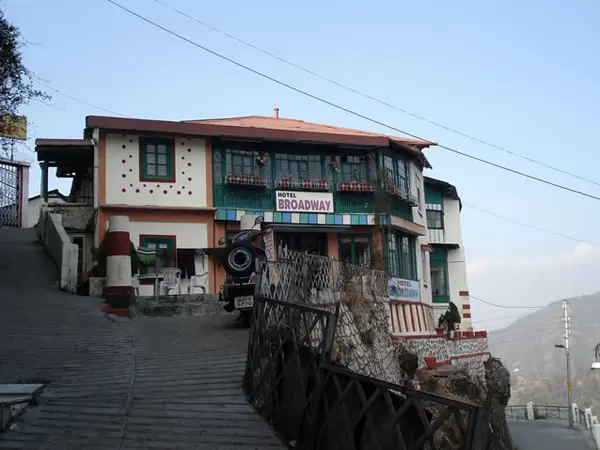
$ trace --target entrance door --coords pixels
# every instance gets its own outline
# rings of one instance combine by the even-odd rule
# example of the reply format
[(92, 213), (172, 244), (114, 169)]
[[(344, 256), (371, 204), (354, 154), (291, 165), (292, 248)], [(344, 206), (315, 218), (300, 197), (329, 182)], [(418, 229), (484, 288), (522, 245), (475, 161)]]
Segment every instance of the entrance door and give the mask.
[(289, 250), (301, 252), (305, 252), (309, 251), (313, 254), (324, 256), (328, 256), (327, 251), (327, 233), (303, 233), (281, 232), (277, 231), (276, 236), (277, 247), (285, 247)]

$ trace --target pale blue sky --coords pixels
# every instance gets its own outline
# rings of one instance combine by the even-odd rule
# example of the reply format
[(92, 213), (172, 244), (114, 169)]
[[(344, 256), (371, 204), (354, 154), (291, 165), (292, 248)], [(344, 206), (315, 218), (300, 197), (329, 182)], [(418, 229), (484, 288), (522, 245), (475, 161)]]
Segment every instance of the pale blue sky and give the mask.
[[(331, 78), (423, 116), (561, 168), (600, 181), (594, 130), (600, 113), (599, 6), (597, 2), (544, 0), (490, 2), (472, 1), (308, 1), (293, 3), (270, 0), (255, 2), (163, 0), (219, 28)], [(0, 0), (9, 18), (33, 44), (24, 49), (25, 64), (55, 88), (90, 103), (133, 117), (175, 120), (246, 115), (269, 115), (278, 106), (282, 116), (376, 131), (389, 131), (276, 85), (199, 50), (127, 14), (104, 0)], [(595, 248), (569, 255), (577, 244), (511, 224), (464, 207), (463, 232), (471, 266), (470, 293), (500, 304), (545, 304), (564, 296), (600, 290), (600, 250)], [(599, 202), (560, 191), (471, 161), (436, 147), (426, 152), (435, 169), (429, 174), (456, 184), (465, 203), (598, 243)], [(343, 90), (276, 61), (182, 17), (151, 0), (119, 0), (124, 5), (200, 43), (284, 81), (402, 129), (488, 159), (599, 195), (600, 187), (578, 181), (460, 137)], [(53, 108), (37, 102), (23, 109), (32, 123), (31, 137), (81, 137), (85, 116), (107, 114), (53, 93)], [(473, 314), (483, 327), (505, 323), (492, 319), (526, 312), (488, 307), (473, 300)], [(39, 192), (39, 169), (33, 168), (31, 192)], [(51, 179), (52, 186), (68, 190), (66, 185)]]

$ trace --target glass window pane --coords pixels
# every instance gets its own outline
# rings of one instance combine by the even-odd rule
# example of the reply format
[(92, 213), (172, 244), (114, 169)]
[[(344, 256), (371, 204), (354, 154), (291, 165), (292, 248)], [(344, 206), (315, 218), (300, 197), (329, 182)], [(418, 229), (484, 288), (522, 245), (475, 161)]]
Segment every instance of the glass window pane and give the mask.
[(151, 144), (147, 144), (146, 147), (146, 152), (149, 154), (153, 153), (152, 154), (156, 153), (156, 149), (155, 145)]
[(155, 162), (156, 157), (155, 153), (147, 153), (146, 158), (147, 163), (154, 164)]
[(167, 163), (167, 155), (165, 154), (158, 154), (158, 164), (161, 164), (166, 165)]
[(162, 144), (159, 144), (157, 147), (157, 152), (160, 154), (165, 154), (167, 153), (167, 149), (166, 145)]
[(155, 176), (156, 174), (156, 166), (153, 164), (147, 164), (146, 169), (146, 171), (147, 175), (151, 176)]
[(160, 176), (167, 176), (167, 169), (166, 165), (158, 165), (157, 168), (157, 175)]

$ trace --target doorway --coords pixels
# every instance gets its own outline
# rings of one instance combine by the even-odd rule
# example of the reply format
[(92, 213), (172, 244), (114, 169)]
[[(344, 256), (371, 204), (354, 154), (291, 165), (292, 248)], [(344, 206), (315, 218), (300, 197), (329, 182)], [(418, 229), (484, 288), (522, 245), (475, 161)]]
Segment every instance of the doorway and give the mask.
[(289, 250), (300, 252), (305, 252), (309, 251), (312, 254), (323, 256), (328, 256), (327, 241), (327, 233), (304, 233), (282, 232), (276, 232), (276, 238), (277, 248), (285, 247)]

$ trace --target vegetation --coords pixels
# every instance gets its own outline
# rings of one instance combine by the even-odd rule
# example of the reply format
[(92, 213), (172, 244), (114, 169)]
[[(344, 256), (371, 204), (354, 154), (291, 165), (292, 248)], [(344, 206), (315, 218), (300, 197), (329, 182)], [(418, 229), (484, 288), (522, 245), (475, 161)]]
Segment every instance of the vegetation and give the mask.
[[(50, 96), (33, 86), (34, 74), (24, 66), (21, 50), (23, 45), (23, 40), (18, 29), (6, 19), (4, 12), (0, 8), (0, 115), (7, 114), (17, 114), (20, 108), (35, 99), (43, 101), (50, 99)], [(10, 157), (14, 154), (16, 141), (12, 139), (0, 138), (0, 156)]]
[(448, 310), (440, 316), (438, 323), (438, 328), (443, 328), (449, 333), (456, 329), (456, 325), (461, 323), (461, 316), (458, 309), (454, 303), (450, 301)]
[[(542, 405), (567, 405), (566, 372), (566, 360), (564, 350), (553, 347), (557, 344), (562, 344), (564, 332), (562, 301), (558, 301), (518, 320), (506, 328), (489, 332), (488, 337), (489, 346), (493, 355), (500, 358), (511, 373), (512, 396), (510, 404), (521, 405), (530, 401)], [(594, 359), (594, 349), (600, 340), (600, 326), (597, 321), (600, 316), (600, 293), (569, 299), (572, 332), (570, 344), (572, 368), (573, 400), (580, 406), (591, 407), (594, 414), (600, 413), (600, 374), (589, 369)]]

